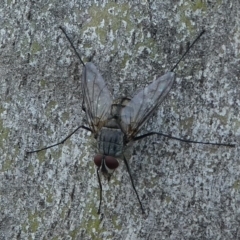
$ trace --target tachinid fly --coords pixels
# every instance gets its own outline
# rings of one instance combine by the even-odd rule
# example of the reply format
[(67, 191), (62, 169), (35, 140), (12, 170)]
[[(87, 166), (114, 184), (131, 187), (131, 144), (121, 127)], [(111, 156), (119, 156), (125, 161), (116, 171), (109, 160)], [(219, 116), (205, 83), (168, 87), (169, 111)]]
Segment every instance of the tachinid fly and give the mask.
[(88, 127), (82, 125), (60, 142), (38, 150), (26, 152), (29, 153), (38, 152), (64, 143), (70, 137), (79, 129), (83, 128), (91, 132), (97, 141), (98, 153), (94, 158), (94, 162), (97, 167), (97, 173), (100, 189), (100, 201), (98, 211), (100, 213), (102, 197), (102, 187), (99, 172), (100, 171), (109, 179), (114, 171), (119, 165), (118, 158), (123, 159), (130, 177), (131, 182), (139, 202), (142, 212), (144, 211), (141, 201), (137, 192), (133, 181), (128, 163), (124, 155), (124, 151), (130, 142), (133, 142), (148, 136), (155, 134), (186, 142), (208, 144), (234, 147), (234, 144), (227, 144), (204, 142), (200, 142), (182, 139), (157, 132), (150, 132), (137, 137), (138, 132), (165, 98), (172, 87), (175, 77), (174, 70), (193, 45), (203, 35), (204, 29), (197, 37), (174, 67), (168, 72), (154, 81), (136, 94), (132, 99), (125, 98), (114, 100), (104, 80), (94, 64), (90, 62), (84, 63), (81, 58), (76, 49), (63, 28), (60, 27), (71, 45), (83, 66), (82, 81), (83, 103), (83, 109), (86, 113)]

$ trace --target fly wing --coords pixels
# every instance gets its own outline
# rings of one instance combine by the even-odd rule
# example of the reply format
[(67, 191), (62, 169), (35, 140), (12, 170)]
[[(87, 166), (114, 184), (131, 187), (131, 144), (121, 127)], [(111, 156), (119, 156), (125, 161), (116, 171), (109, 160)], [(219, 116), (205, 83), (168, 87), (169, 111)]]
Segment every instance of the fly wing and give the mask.
[(141, 128), (144, 123), (149, 119), (155, 110), (160, 104), (164, 99), (170, 90), (174, 81), (175, 75), (173, 72), (169, 72), (164, 75), (158, 78), (135, 95), (127, 105), (122, 109), (121, 114), (121, 126), (123, 130), (127, 136), (128, 140), (133, 139)]
[(108, 89), (104, 80), (94, 64), (90, 62), (85, 64), (83, 71), (82, 81), (83, 97), (83, 104), (86, 112), (87, 118), (88, 123), (91, 130), (95, 133), (99, 131), (106, 122), (110, 115), (110, 111), (112, 103), (112, 98), (111, 94)]

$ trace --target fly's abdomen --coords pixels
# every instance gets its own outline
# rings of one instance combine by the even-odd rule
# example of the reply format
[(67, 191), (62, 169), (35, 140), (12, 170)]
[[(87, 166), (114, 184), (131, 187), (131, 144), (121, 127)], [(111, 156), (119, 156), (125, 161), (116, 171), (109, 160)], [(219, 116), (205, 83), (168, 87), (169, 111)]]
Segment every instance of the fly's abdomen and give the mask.
[(101, 154), (109, 156), (119, 156), (122, 154), (124, 145), (123, 138), (124, 138), (124, 134), (120, 129), (103, 127), (101, 130), (97, 139), (98, 143), (98, 149)]

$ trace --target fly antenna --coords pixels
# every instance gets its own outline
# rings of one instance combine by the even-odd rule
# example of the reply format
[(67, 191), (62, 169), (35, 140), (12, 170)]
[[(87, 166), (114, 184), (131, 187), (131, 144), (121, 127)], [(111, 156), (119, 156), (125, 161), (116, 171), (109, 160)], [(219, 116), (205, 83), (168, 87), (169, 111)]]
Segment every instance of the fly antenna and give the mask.
[(186, 55), (197, 41), (199, 40), (197, 39), (201, 39), (200, 38), (205, 32), (205, 30), (202, 30), (202, 31), (195, 39), (192, 43), (187, 49), (180, 59), (178, 61), (171, 70), (172, 73), (174, 70)]
[(58, 27), (60, 28), (68, 40), (71, 45), (71, 46), (74, 50), (75, 53), (79, 59), (83, 66), (85, 66), (85, 65), (80, 56), (72, 42), (66, 32), (62, 26)]

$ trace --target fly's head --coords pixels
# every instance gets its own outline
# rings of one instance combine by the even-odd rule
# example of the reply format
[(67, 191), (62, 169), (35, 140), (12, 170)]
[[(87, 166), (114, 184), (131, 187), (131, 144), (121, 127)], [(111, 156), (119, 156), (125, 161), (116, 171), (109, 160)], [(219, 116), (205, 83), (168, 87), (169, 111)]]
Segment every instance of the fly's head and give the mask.
[(115, 170), (119, 165), (119, 163), (117, 159), (111, 156), (108, 156), (99, 154), (94, 157), (94, 162), (96, 166), (100, 169), (104, 176), (106, 176), (109, 181), (111, 176)]

